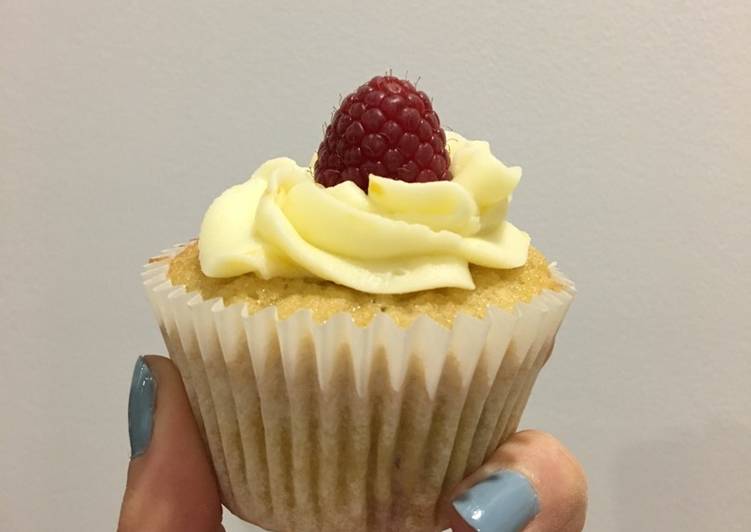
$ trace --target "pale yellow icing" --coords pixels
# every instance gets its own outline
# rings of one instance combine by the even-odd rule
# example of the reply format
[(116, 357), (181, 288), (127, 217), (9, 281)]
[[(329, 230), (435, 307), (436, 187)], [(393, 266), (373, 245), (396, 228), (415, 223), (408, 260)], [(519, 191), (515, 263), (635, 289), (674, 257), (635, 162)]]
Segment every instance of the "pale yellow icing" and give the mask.
[(453, 180), (427, 183), (409, 183), (370, 175), (368, 195), (350, 181), (326, 189), (315, 182), (310, 169), (299, 166), (289, 158), (273, 159), (265, 163), (244, 183), (229, 188), (212, 203), (204, 217), (199, 237), (199, 253), (202, 272), (209, 277), (232, 277), (254, 271), (260, 278), (316, 276), (367, 293), (405, 293), (444, 287), (474, 289), (468, 263), (499, 269), (517, 268), (526, 262), (530, 237), (505, 220), (511, 194), (520, 179), (521, 168), (506, 166), (491, 154), (488, 143), (468, 140), (455, 133), (447, 132), (447, 143)]

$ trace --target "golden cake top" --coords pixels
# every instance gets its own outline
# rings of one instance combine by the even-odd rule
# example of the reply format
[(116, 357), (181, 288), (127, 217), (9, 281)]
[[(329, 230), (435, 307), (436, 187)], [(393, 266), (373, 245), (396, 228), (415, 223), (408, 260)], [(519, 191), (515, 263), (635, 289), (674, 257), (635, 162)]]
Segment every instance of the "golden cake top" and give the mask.
[(528, 259), (523, 266), (511, 269), (499, 269), (476, 266), (469, 267), (476, 289), (442, 288), (403, 294), (368, 294), (324, 279), (275, 277), (265, 280), (252, 272), (228, 278), (208, 278), (201, 270), (197, 243), (193, 242), (169, 262), (168, 279), (175, 285), (184, 285), (189, 292), (199, 292), (204, 299), (222, 298), (226, 305), (245, 303), (250, 314), (275, 305), (280, 318), (284, 319), (300, 309), (310, 309), (316, 321), (322, 322), (339, 313), (350, 313), (357, 325), (366, 326), (377, 313), (385, 312), (400, 326), (406, 326), (421, 315), (426, 315), (442, 325), (450, 325), (459, 313), (479, 318), (486, 316), (488, 307), (510, 309), (519, 303), (528, 302), (545, 289), (559, 290), (563, 287), (551, 276), (545, 256), (531, 246)]

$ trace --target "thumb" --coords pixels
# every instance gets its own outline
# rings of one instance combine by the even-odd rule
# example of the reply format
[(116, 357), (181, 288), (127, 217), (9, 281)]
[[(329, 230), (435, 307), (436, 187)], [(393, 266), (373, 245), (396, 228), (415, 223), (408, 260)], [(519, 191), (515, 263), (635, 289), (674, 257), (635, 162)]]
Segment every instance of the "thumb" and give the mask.
[(466, 479), (456, 488), (450, 516), (453, 531), (458, 532), (481, 530), (491, 530), (499, 532), (580, 532), (584, 525), (587, 501), (586, 479), (580, 464), (560, 442), (548, 434), (532, 430), (516, 433), (495, 452), (482, 468)]
[(180, 376), (172, 362), (164, 357), (150, 356), (137, 358), (130, 394), (128, 412), (132, 456), (128, 469), (127, 482), (118, 525), (118, 532), (215, 532), (221, 530), (221, 504), (214, 473), (192, 413)]

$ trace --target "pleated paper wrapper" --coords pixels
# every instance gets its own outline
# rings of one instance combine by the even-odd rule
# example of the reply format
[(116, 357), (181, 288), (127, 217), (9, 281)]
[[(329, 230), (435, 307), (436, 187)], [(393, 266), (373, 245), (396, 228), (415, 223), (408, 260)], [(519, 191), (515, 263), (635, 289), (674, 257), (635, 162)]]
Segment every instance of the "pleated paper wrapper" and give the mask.
[(483, 320), (459, 314), (450, 330), (423, 315), (406, 328), (398, 327), (386, 314), (377, 315), (366, 328), (355, 325), (348, 314), (335, 315), (324, 323), (315, 322), (309, 310), (301, 310), (286, 319), (279, 319), (274, 306), (249, 315), (244, 305), (225, 306), (221, 298), (207, 300), (167, 280), (169, 260), (183, 249), (177, 245), (145, 265), (144, 283), (170, 355), (182, 375), (191, 405), (211, 455), (225, 506), (240, 518), (273, 531), (428, 531), (445, 529), (446, 517), (441, 511), (453, 486), (479, 466), (516, 428), (537, 374), (553, 348), (556, 333), (573, 298), (574, 286), (551, 265), (551, 271), (564, 287), (562, 291), (546, 291), (510, 311), (490, 308)]

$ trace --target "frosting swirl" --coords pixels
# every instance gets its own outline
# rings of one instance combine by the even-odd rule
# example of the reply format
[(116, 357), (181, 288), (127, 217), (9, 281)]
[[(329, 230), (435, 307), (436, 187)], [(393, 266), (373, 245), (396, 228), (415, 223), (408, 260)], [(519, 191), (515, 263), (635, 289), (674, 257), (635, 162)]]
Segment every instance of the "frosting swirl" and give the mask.
[(300, 167), (290, 158), (275, 158), (261, 165), (246, 182), (229, 188), (212, 202), (204, 217), (199, 236), (199, 254), (202, 272), (208, 277), (232, 277), (251, 272), (265, 279), (273, 277), (318, 277), (367, 293), (405, 293), (443, 287), (474, 288), (468, 263), (502, 269), (519, 267), (526, 262), (530, 237), (506, 221), (506, 212), (512, 193), (521, 176), (521, 168), (506, 166), (491, 154), (488, 142), (468, 140), (455, 133), (446, 132), (453, 180), (424, 183), (409, 183), (371, 175), (367, 195), (350, 181), (326, 189), (315, 182), (309, 168)]

